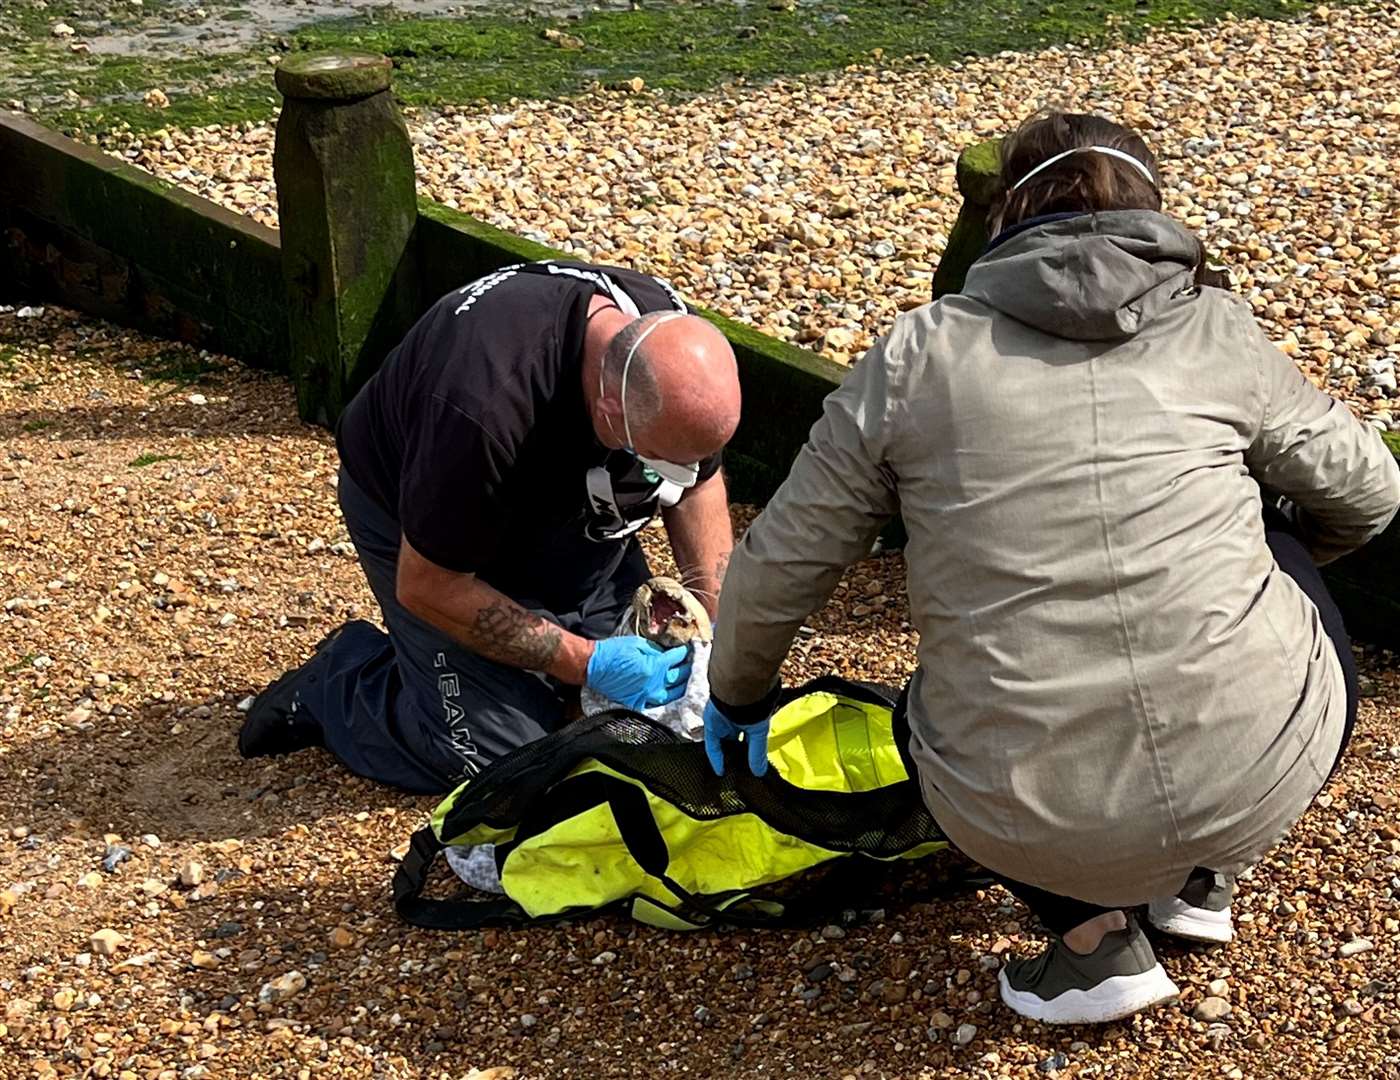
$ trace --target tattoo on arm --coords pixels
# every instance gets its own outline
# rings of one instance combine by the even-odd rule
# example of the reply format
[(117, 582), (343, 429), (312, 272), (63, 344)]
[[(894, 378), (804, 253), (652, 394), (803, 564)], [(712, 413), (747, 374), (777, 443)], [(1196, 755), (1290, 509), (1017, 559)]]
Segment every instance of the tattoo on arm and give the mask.
[(724, 581), (730, 561), (731, 553), (727, 552), (719, 557), (715, 565), (714, 573), (717, 584), (722, 585)]
[(528, 670), (545, 670), (552, 664), (559, 650), (562, 638), (559, 628), (503, 597), (479, 609), (476, 613), (473, 626), (481, 651), (491, 658)]

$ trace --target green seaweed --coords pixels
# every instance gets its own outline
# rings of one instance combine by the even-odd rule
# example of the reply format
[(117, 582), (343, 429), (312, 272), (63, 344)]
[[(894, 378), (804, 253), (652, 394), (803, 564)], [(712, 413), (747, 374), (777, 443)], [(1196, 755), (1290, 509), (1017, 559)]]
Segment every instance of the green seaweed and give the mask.
[(140, 365), (141, 377), (144, 381), (174, 384), (176, 389), (209, 382), (209, 377), (219, 372), (221, 368), (202, 357), (194, 351), (178, 347), (159, 351), (147, 362)]
[[(717, 0), (698, 0), (626, 11), (593, 12), (575, 20), (476, 14), (452, 18), (402, 18), (373, 14), (312, 24), (291, 36), (293, 49), (355, 48), (383, 52), (393, 59), (395, 93), (403, 104), (430, 107), (517, 98), (554, 98), (640, 77), (648, 88), (672, 92), (700, 91), (731, 80), (764, 80), (870, 62), (878, 55), (883, 65), (956, 61), (966, 57), (1066, 43), (1104, 44), (1138, 38), (1153, 28), (1200, 24), (1227, 17), (1291, 18), (1310, 8), (1317, 0), (1157, 0), (1140, 8), (1138, 0), (987, 0), (972, 4), (943, 0), (823, 0), (789, 11)], [(278, 103), (263, 47), (242, 54), (168, 60), (148, 57), (75, 57), (42, 43), (32, 43), (30, 61), (49, 64), (55, 91), (70, 89), (82, 100), (38, 107), (44, 119), (68, 130), (151, 129), (269, 119)], [(543, 34), (557, 28), (585, 42), (582, 48), (561, 48)], [(142, 99), (150, 88), (161, 88), (171, 100), (168, 109), (149, 108)], [(0, 91), (7, 90), (4, 68), (0, 68)]]
[(143, 453), (128, 463), (130, 467), (139, 468), (162, 462), (182, 459), (180, 454), (171, 454)]

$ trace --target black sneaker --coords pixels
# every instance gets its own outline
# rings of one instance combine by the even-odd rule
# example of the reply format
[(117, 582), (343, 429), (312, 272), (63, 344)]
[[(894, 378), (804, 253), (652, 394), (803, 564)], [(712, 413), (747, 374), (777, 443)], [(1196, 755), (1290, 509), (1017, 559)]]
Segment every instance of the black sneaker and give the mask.
[(1231, 907), (1235, 883), (1231, 877), (1203, 868), (1196, 868), (1184, 887), (1174, 896), (1152, 901), (1148, 909), (1148, 921), (1158, 930), (1192, 941), (1222, 944), (1232, 940), (1233, 933)]
[(352, 622), (334, 630), (318, 642), (312, 657), (299, 667), (282, 675), (257, 696), (249, 710), (239, 734), (238, 745), (240, 755), (245, 758), (287, 754), (300, 750), (325, 745), (320, 724), (300, 708), (300, 694), (320, 678), (319, 668), (326, 650)]
[(1098, 948), (1088, 956), (1075, 953), (1058, 938), (1040, 957), (1012, 959), (998, 974), (1002, 1001), (1021, 1016), (1051, 1024), (1103, 1023), (1119, 1019), (1179, 996), (1179, 990), (1158, 962), (1146, 937), (1131, 915), (1125, 930), (1107, 932)]

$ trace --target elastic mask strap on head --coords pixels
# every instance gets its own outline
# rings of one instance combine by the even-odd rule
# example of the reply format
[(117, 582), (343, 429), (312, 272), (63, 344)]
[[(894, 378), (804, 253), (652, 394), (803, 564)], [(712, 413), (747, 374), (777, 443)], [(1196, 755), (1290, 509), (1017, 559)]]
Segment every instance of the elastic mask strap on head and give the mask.
[(1132, 155), (1115, 147), (1097, 146), (1075, 147), (1052, 156), (1033, 168), (1012, 186), (1011, 190), (1016, 191), (1037, 175), (1065, 158), (1078, 153), (1098, 153), (1116, 158), (1133, 166), (1152, 186), (1156, 191), (1157, 182), (1148, 166)]
[(635, 355), (642, 344), (652, 332), (665, 323), (684, 316), (683, 312), (671, 312), (658, 318), (643, 330), (626, 354), (621, 376), (620, 402), (628, 448), (634, 448), (635, 444), (632, 439), (626, 405), (626, 389), (630, 366)]

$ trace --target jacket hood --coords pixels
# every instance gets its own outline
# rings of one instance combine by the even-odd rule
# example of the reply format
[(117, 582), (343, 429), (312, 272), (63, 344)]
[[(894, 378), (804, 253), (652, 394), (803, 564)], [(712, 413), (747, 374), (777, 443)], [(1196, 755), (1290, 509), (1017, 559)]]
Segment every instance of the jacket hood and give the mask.
[(1200, 252), (1196, 238), (1165, 214), (1135, 210), (1082, 214), (1029, 228), (997, 244), (970, 267), (962, 293), (1050, 335), (1068, 339), (1094, 341), (1128, 339), (1149, 324), (1183, 290), (1191, 288)]

